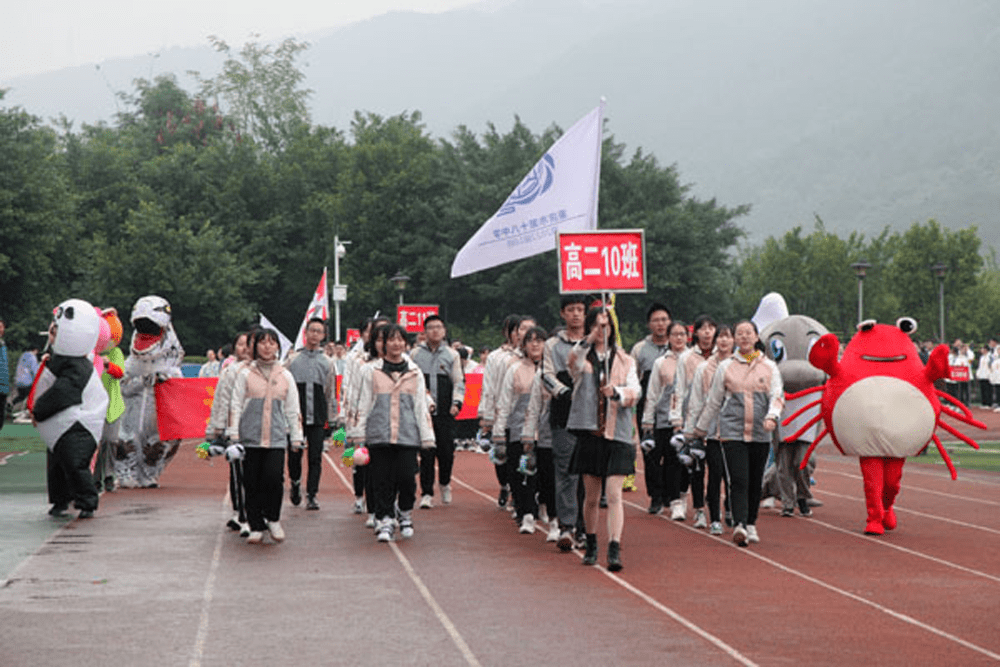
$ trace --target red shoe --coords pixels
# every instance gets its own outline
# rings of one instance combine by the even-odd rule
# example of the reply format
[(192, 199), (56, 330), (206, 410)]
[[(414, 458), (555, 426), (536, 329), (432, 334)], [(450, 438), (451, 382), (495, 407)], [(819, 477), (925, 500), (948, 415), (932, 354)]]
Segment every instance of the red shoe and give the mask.
[(897, 524), (897, 519), (893, 507), (889, 507), (884, 510), (882, 525), (886, 530), (892, 530), (896, 528)]
[(884, 535), (884, 528), (882, 522), (870, 521), (866, 524), (865, 534), (872, 535)]

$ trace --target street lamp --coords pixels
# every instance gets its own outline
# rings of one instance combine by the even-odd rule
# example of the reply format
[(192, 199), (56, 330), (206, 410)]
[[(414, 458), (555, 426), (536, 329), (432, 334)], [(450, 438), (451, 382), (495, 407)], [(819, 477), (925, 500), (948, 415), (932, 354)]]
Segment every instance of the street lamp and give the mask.
[(346, 302), (347, 296), (347, 287), (340, 284), (339, 271), (339, 260), (343, 258), (346, 254), (346, 244), (350, 244), (350, 241), (340, 241), (339, 235), (335, 235), (334, 244), (334, 275), (333, 296), (335, 315), (335, 333), (334, 340), (341, 340), (340, 335), (341, 322), (340, 311), (340, 306), (341, 302)]
[(390, 280), (393, 284), (395, 288), (399, 293), (399, 305), (403, 305), (403, 294), (410, 279), (410, 277), (402, 273), (399, 269), (396, 274)]
[(863, 283), (867, 270), (873, 266), (865, 260), (862, 259), (850, 265), (855, 270), (858, 280), (858, 323), (863, 322)]
[(945, 343), (945, 322), (944, 299), (944, 279), (948, 266), (940, 261), (930, 267), (931, 269), (939, 279), (939, 306), (940, 342)]

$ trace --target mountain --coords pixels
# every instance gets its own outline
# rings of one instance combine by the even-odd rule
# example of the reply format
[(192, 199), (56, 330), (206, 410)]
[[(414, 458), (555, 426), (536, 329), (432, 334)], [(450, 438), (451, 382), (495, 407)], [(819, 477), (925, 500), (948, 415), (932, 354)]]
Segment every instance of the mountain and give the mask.
[[(897, 230), (932, 217), (953, 228), (976, 224), (988, 245), (1000, 242), (1000, 226), (994, 220), (1000, 205), (1000, 4), (991, 0), (895, 0), (824, 3), (783, 0), (708, 3), (698, 0), (516, 0), (485, 3), (440, 14), (392, 13), (341, 28), (302, 36), (313, 44), (304, 58), (314, 123), (348, 128), (355, 109), (388, 115), (419, 108), (431, 133), (446, 139), (459, 124), (480, 133), (490, 122), (506, 132), (516, 114), (537, 133), (554, 122), (566, 129), (606, 96), (608, 129), (631, 150), (640, 149), (677, 168), (694, 195), (728, 205), (751, 204), (751, 214), (741, 221), (754, 243), (821, 216), (831, 231), (877, 233), (887, 224)], [(192, 69), (211, 76), (220, 66), (220, 57), (207, 46), (75, 68), (2, 83), (12, 89), (4, 101), (46, 118), (61, 114), (78, 122), (111, 121), (116, 107), (112, 90), (132, 91), (131, 79), (171, 71), (191, 90), (183, 73)]]

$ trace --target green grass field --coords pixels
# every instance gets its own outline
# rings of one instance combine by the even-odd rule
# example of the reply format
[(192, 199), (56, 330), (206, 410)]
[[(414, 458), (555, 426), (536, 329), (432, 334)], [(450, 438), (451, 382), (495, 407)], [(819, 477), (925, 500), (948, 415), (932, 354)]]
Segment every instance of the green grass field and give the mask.
[(7, 422), (0, 432), (0, 452), (44, 452), (46, 447), (34, 426), (27, 424), (14, 424)]
[[(969, 469), (991, 471), (995, 472), (1000, 471), (1000, 442), (979, 442), (980, 450), (975, 450), (963, 443), (945, 443), (945, 447), (959, 474), (962, 469)], [(945, 466), (944, 462), (933, 443), (928, 449), (927, 455), (922, 457), (912, 457), (907, 461), (921, 464)]]

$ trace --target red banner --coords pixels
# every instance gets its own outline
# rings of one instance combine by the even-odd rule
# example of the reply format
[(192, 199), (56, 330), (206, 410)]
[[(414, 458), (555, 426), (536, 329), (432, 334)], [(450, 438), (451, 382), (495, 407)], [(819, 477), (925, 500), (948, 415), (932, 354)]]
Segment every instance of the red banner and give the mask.
[(958, 382), (966, 382), (970, 381), (970, 368), (966, 366), (953, 365), (949, 367), (949, 379)]
[(646, 292), (646, 270), (644, 236), (644, 230), (603, 230), (586, 232), (560, 232), (558, 236), (559, 277), (560, 293), (595, 292)]
[(477, 417), (478, 407), (481, 396), (483, 377), (483, 373), (469, 373), (465, 375), (465, 393), (462, 410), (456, 416), (457, 420), (475, 419)]
[(347, 328), (346, 331), (346, 336), (345, 345), (349, 350), (355, 342), (360, 339), (360, 330), (355, 328)]
[(407, 332), (412, 333), (424, 331), (424, 322), (427, 317), (431, 315), (437, 315), (439, 312), (439, 305), (425, 305), (408, 304), (397, 306), (397, 323), (403, 326)]
[(204, 437), (211, 410), (215, 390), (218, 378), (183, 378), (169, 380), (156, 384), (155, 391), (159, 435), (161, 440), (167, 440)]

